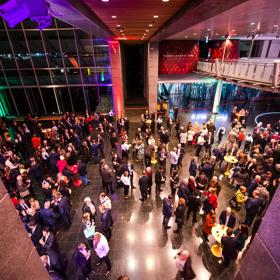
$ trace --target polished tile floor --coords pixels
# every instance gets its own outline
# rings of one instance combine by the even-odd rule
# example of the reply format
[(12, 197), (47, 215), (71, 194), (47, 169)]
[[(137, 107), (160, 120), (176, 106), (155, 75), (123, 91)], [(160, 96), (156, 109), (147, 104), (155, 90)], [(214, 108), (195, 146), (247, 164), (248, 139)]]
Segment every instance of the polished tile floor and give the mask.
[[(192, 226), (190, 221), (184, 226), (182, 235), (174, 234), (172, 229), (176, 228), (173, 216), (170, 223), (173, 228), (167, 231), (162, 229), (162, 198), (170, 193), (168, 181), (160, 197), (156, 197), (154, 190), (152, 196), (142, 204), (139, 200), (140, 196), (137, 182), (139, 177), (136, 173), (135, 178), (137, 189), (130, 193), (129, 200), (124, 200), (122, 190), (117, 190), (111, 198), (113, 203), (112, 212), (114, 221), (113, 234), (110, 244), (110, 257), (113, 265), (111, 273), (105, 278), (106, 267), (102, 265), (95, 268), (97, 260), (93, 257), (93, 265), (95, 272), (90, 275), (89, 279), (117, 279), (120, 275), (125, 274), (129, 276), (131, 280), (169, 280), (174, 279), (177, 272), (173, 258), (179, 250), (186, 249), (190, 251), (192, 258), (194, 270), (198, 280), (215, 279), (233, 279), (238, 264), (229, 269), (225, 269), (211, 253), (208, 244), (201, 243), (200, 235), (201, 229), (201, 221)], [(102, 189), (97, 165), (88, 165), (89, 178), (92, 180), (91, 185), (74, 190), (72, 198), (73, 223), (69, 230), (61, 230), (58, 235), (61, 250), (69, 259), (68, 277), (72, 280), (82, 279), (71, 266), (71, 259), (75, 246), (80, 242), (85, 240), (84, 238), (81, 220), (81, 210), (83, 198), (89, 195), (94, 201), (99, 206), (98, 196)], [(194, 104), (191, 110), (185, 110), (179, 115), (182, 123), (192, 120), (201, 122), (211, 117), (210, 109), (197, 109)], [(226, 206), (233, 192), (226, 181), (221, 181), (222, 189), (218, 199), (218, 215)], [(188, 168), (190, 159), (194, 154), (194, 149), (190, 147), (186, 151), (180, 175), (182, 178), (188, 176)], [(228, 123), (229, 119), (229, 108), (215, 117), (217, 121)], [(134, 135), (137, 124), (131, 123), (130, 137)], [(107, 161), (111, 164), (110, 150), (107, 144), (106, 153)], [(129, 120), (139, 120), (134, 112), (130, 112)], [(240, 211), (237, 218), (242, 222), (244, 213)], [(253, 112), (249, 119), (249, 124), (254, 125)], [(255, 112), (262, 112), (261, 107), (258, 103)], [(141, 172), (141, 168), (136, 165), (137, 173)], [(100, 214), (97, 218), (97, 226), (100, 219)], [(171, 144), (175, 142), (173, 137)]]

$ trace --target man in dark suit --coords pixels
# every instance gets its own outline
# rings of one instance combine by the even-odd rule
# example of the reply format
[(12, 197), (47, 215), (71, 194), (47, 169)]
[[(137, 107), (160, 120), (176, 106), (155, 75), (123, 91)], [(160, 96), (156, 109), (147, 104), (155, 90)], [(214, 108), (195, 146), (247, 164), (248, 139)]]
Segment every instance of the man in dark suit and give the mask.
[(42, 237), (39, 241), (40, 245), (41, 244), (44, 251), (47, 255), (50, 252), (56, 253), (60, 255), (60, 253), (58, 245), (55, 238), (54, 234), (51, 232), (49, 227), (45, 227), (42, 232)]
[(165, 176), (163, 174), (164, 170), (163, 167), (160, 166), (157, 170), (155, 174), (155, 177), (156, 191), (157, 194), (162, 191), (161, 186), (165, 181)]
[(250, 227), (255, 217), (258, 213), (260, 209), (260, 208), (263, 204), (263, 199), (261, 198), (258, 190), (254, 190), (252, 195), (253, 197), (248, 199), (245, 206), (246, 210), (246, 216), (245, 221), (244, 223)]
[(228, 231), (227, 232), (225, 237), (224, 235), (221, 239), (221, 243), (223, 247), (222, 254), (224, 259), (224, 263), (225, 267), (227, 267), (229, 266), (231, 261), (236, 259), (237, 255), (237, 243), (235, 237), (232, 237), (233, 230), (230, 228), (226, 230)]
[(55, 232), (56, 222), (57, 216), (54, 211), (50, 209), (50, 202), (48, 201), (47, 200), (44, 204), (44, 208), (42, 208), (39, 210), (40, 218), (42, 222), (43, 225), (51, 228), (52, 232)]
[(70, 214), (71, 208), (70, 201), (68, 197), (66, 196), (61, 196), (58, 201), (58, 205), (59, 213), (65, 226), (68, 227), (70, 227), (71, 223), (72, 223)]
[(235, 225), (236, 221), (236, 219), (235, 215), (231, 212), (231, 208), (229, 207), (227, 207), (226, 210), (223, 210), (220, 215), (219, 218), (219, 223), (222, 225), (224, 225), (233, 229)]
[(168, 226), (168, 224), (170, 219), (172, 215), (173, 204), (172, 203), (173, 197), (172, 195), (168, 195), (170, 196), (164, 198), (163, 201), (163, 211), (162, 209), (163, 215), (163, 225), (165, 229), (169, 229), (172, 227)]
[(108, 242), (109, 241), (110, 241), (112, 234), (113, 219), (111, 213), (111, 209), (106, 208), (104, 205), (101, 205), (100, 209), (101, 215), (101, 227), (104, 234)]
[(36, 248), (39, 254), (42, 250), (42, 247), (40, 243), (39, 242), (42, 237), (43, 233), (42, 234), (43, 229), (41, 225), (37, 223), (36, 222), (35, 220), (31, 220), (28, 222), (28, 226), (30, 230), (29, 235), (33, 243), (35, 248)]
[(143, 171), (143, 174), (141, 178), (140, 176), (139, 183), (141, 195), (141, 198), (139, 200), (143, 201), (147, 199), (147, 191), (149, 187), (150, 181), (149, 176), (147, 176), (145, 171)]

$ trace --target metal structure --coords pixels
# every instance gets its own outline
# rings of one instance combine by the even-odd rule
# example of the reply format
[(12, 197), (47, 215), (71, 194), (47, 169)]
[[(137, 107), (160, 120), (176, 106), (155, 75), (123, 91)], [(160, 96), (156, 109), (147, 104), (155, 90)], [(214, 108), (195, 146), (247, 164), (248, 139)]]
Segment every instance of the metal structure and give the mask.
[(94, 38), (91, 34), (87, 33), (56, 19), (53, 20), (52, 26), (44, 30), (38, 30), (34, 22), (27, 20), (10, 29), (4, 21), (0, 18), (0, 105), (5, 109), (0, 115), (25, 115), (29, 113), (41, 115), (60, 114), (67, 111), (80, 113), (87, 111), (106, 111), (112, 108), (112, 91), (111, 68), (107, 41)]

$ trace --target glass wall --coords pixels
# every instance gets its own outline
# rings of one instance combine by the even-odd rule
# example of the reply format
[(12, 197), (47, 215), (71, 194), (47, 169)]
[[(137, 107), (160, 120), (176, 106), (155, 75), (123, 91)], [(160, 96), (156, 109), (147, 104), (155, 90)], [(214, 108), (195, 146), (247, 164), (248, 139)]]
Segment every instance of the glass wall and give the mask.
[(98, 111), (109, 111), (112, 105), (112, 85), (108, 43), (104, 40), (94, 39), (91, 35), (54, 18), (51, 27), (41, 31), (35, 28), (33, 23), (27, 20), (17, 25), (14, 29), (10, 29), (2, 19), (0, 19), (0, 116), (19, 115), (25, 115), (30, 112), (35, 115), (41, 115), (60, 114), (66, 111), (80, 113)]

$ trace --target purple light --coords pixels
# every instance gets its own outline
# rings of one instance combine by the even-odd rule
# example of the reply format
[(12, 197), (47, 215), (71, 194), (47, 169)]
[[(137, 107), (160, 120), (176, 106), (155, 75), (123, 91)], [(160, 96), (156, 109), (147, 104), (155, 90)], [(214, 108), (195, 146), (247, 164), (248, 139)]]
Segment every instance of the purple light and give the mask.
[(42, 29), (48, 27), (51, 23), (51, 14), (49, 10), (50, 5), (44, 0), (11, 0), (0, 6), (0, 14), (5, 20), (8, 23), (9, 27), (13, 28), (19, 23), (28, 18), (38, 23), (38, 29)]

